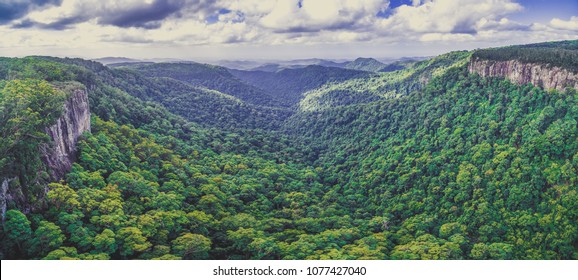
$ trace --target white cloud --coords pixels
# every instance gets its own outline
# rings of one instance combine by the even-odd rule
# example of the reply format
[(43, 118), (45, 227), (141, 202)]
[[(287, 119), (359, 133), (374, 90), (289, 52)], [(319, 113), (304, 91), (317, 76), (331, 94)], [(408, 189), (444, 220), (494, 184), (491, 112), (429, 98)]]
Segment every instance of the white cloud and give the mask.
[(246, 16), (251, 17), (261, 17), (265, 15), (270, 13), (274, 9), (278, 2), (274, 0), (262, 1), (264, 0), (221, 0), (216, 3), (217, 6), (227, 8), (231, 10), (238, 11), (242, 11)]
[(461, 42), (474, 40), (475, 38), (473, 35), (469, 34), (461, 34), (441, 33), (429, 33), (425, 34), (420, 37), (420, 41), (425, 42), (438, 41), (442, 41)]
[(313, 32), (321, 30), (349, 30), (361, 26), (365, 26), (373, 23), (376, 19), (375, 15), (380, 11), (384, 10), (389, 6), (389, 1), (377, 0), (360, 0), (356, 1), (348, 0), (327, 0), (323, 1), (315, 0), (277, 0), (272, 8), (270, 12), (266, 13), (259, 21), (264, 27), (277, 31), (292, 31), (292, 30)]
[[(485, 44), (498, 45), (522, 42), (532, 42), (575, 38), (578, 27), (578, 16), (565, 20), (556, 18), (545, 24), (524, 25), (510, 19), (509, 15), (522, 11), (524, 7), (512, 0), (412, 0), (394, 10), (387, 11), (387, 19), (376, 15), (389, 9), (389, 0), (219, 0), (214, 1), (198, 0), (63, 0), (61, 6), (37, 10), (11, 23), (21, 27), (11, 29), (9, 25), (0, 25), (0, 47), (7, 49), (28, 47), (38, 49), (49, 47), (60, 48), (92, 48), (101, 49), (134, 46), (141, 48), (156, 47), (160, 48), (169, 47), (183, 48), (204, 46), (230, 48), (234, 46), (294, 46), (319, 46), (342, 47), (353, 53), (352, 45), (361, 50), (363, 43), (376, 49), (385, 46), (399, 46), (403, 49), (410, 45), (421, 44), (428, 46), (439, 44), (449, 48), (452, 43), (477, 47)], [(321, 53), (330, 50), (318, 47)]]
[(432, 0), (418, 6), (410, 6), (404, 5), (399, 7), (392, 16), (384, 20), (381, 24), (383, 29), (388, 30), (423, 33), (475, 33), (478, 21), (494, 21), (501, 18), (506, 15), (522, 10), (522, 6), (510, 0), (463, 0), (459, 1), (449, 0)]
[(33, 12), (28, 15), (28, 19), (44, 24), (48, 24), (59, 20), (63, 18), (73, 16), (75, 12), (80, 9), (76, 6), (80, 3), (72, 0), (64, 0), (60, 6), (51, 7), (47, 9), (42, 10)]
[(555, 18), (550, 21), (550, 25), (555, 28), (558, 29), (569, 30), (574, 31), (578, 31), (578, 17), (576, 16), (572, 16), (569, 21), (565, 21), (558, 18)]

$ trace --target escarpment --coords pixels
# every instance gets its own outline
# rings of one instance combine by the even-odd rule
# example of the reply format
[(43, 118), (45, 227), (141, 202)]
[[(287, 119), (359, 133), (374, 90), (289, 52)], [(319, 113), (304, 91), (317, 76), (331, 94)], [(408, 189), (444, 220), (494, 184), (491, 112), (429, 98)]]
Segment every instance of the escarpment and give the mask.
[(62, 179), (67, 172), (71, 169), (73, 163), (76, 158), (76, 148), (79, 137), (85, 132), (90, 130), (90, 113), (87, 92), (83, 89), (76, 89), (72, 91), (70, 98), (66, 102), (64, 106), (63, 115), (58, 119), (54, 125), (46, 129), (46, 133), (50, 136), (51, 142), (42, 147), (43, 159), (49, 169), (52, 179), (57, 180)]
[[(71, 94), (64, 104), (62, 114), (53, 125), (45, 129), (45, 131), (51, 139), (38, 147), (39, 154), (48, 172), (48, 176), (40, 176), (35, 180), (34, 184), (40, 186), (40, 189), (31, 190), (32, 186), (22, 185), (17, 176), (13, 177), (0, 178), (0, 210), (3, 218), (7, 209), (15, 207), (26, 213), (42, 207), (45, 195), (48, 190), (46, 186), (51, 181), (58, 181), (64, 178), (65, 174), (70, 170), (77, 156), (77, 144), (80, 136), (91, 128), (88, 94), (84, 88), (76, 87), (71, 90), (65, 90)], [(35, 172), (41, 175), (44, 170), (40, 169)]]
[(530, 63), (526, 63), (515, 60), (500, 61), (496, 60), (487, 60), (473, 57), (468, 66), (469, 72), (478, 74), (483, 77), (501, 77), (506, 78), (512, 82), (520, 85), (530, 83), (535, 86), (540, 87), (547, 90), (552, 89), (563, 91), (568, 87), (573, 88), (578, 90), (578, 74), (566, 69), (557, 66), (552, 67), (547, 64)]

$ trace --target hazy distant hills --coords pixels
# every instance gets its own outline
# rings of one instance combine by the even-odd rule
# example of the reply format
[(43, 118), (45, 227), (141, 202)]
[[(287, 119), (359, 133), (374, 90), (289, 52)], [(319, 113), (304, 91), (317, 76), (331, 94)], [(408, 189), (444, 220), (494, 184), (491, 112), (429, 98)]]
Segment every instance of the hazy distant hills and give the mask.
[(143, 60), (139, 60), (125, 57), (105, 57), (101, 58), (94, 59), (92, 60), (101, 63), (105, 65), (121, 63), (129, 63), (144, 62)]
[(221, 92), (237, 98), (251, 104), (266, 106), (285, 106), (284, 102), (268, 92), (261, 89), (242, 82), (237, 78), (231, 74), (227, 68), (207, 64), (193, 63), (158, 63), (156, 64), (135, 64), (126, 66), (126, 68), (138, 71), (144, 75), (150, 77), (162, 77), (175, 79), (196, 86), (200, 86)]
[(296, 60), (284, 62), (276, 63), (270, 63), (264, 64), (260, 66), (249, 69), (243, 69), (246, 70), (254, 71), (277, 72), (286, 69), (296, 69), (303, 68), (314, 65), (328, 67), (347, 68), (345, 67), (349, 62), (336, 62), (328, 60), (318, 59), (309, 59), (307, 60)]
[(95, 61), (111, 67), (116, 67), (121, 66), (138, 63), (152, 63), (173, 62), (187, 62), (187, 60), (178, 59), (170, 58), (162, 58), (140, 59), (136, 59), (124, 57), (105, 57), (101, 58), (91, 59)]
[(375, 59), (371, 58), (357, 58), (357, 59), (353, 61), (346, 64), (345, 64), (344, 68), (355, 70), (367, 71), (372, 72), (378, 72), (382, 69), (386, 67), (386, 64), (383, 63)]
[(355, 78), (367, 78), (373, 74), (363, 71), (345, 69), (333, 67), (325, 67), (317, 65), (311, 65), (302, 68), (290, 69), (284, 69), (276, 72), (252, 71), (230, 70), (231, 73), (243, 81), (258, 88), (264, 89), (273, 95), (283, 99), (291, 105), (298, 103), (302, 98), (302, 94), (305, 92), (329, 83), (336, 83)]
[[(314, 58), (310, 59), (284, 60), (272, 61), (234, 60), (228, 60), (208, 61), (209, 64), (222, 66), (229, 69), (251, 71), (276, 72), (287, 69), (298, 69), (313, 65), (339, 68), (372, 72), (386, 72), (400, 70), (405, 68), (418, 61), (428, 59), (428, 57), (405, 57), (396, 59), (388, 58), (380, 59), (359, 57), (354, 60), (339, 59), (335, 60)], [(178, 59), (165, 58), (149, 59), (136, 59), (124, 57), (105, 57), (92, 60), (111, 67), (118, 67), (129, 66), (133, 64), (170, 63), (178, 62), (187, 63), (198, 63), (194, 61)]]
[(295, 69), (304, 68), (308, 66), (314, 65), (326, 67), (331, 67), (372, 72), (386, 72), (400, 70), (416, 62), (428, 59), (427, 57), (403, 57), (405, 58), (391, 59), (359, 58), (352, 60), (338, 60), (316, 59), (308, 59), (270, 62), (261, 62), (263, 63), (246, 61), (224, 61), (214, 62), (217, 64), (231, 69), (253, 71), (276, 72), (287, 69)]

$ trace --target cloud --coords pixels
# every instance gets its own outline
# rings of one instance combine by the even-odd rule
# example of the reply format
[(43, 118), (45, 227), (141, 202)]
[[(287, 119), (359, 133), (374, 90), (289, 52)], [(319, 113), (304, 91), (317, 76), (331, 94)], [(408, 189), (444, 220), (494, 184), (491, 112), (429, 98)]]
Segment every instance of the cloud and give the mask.
[(510, 0), (463, 0), (459, 1), (449, 0), (426, 0), (424, 1), (413, 1), (413, 6), (403, 5), (397, 8), (390, 17), (383, 20), (382, 24), (382, 29), (403, 32), (428, 33), (450, 33), (475, 34), (486, 23), (491, 22), (495, 25), (504, 25), (509, 21), (501, 22), (502, 18), (509, 14), (520, 11), (524, 8), (521, 5)]
[(555, 18), (550, 21), (550, 26), (557, 29), (567, 30), (574, 31), (578, 31), (578, 17), (576, 16), (572, 16), (569, 21), (565, 21), (558, 18)]
[(475, 25), (475, 29), (479, 32), (480, 31), (492, 30), (497, 31), (532, 31), (532, 24), (523, 24), (510, 20), (506, 18), (502, 18), (499, 20), (493, 20), (485, 18), (481, 18), (483, 19), (478, 20)]
[(63, 0), (61, 5), (47, 9), (30, 12), (25, 19), (15, 23), (14, 27), (28, 27), (33, 26), (39, 28), (60, 30), (68, 28), (75, 24), (89, 21), (93, 21), (100, 25), (110, 25), (125, 28), (134, 27), (148, 29), (152, 29), (159, 28), (164, 20), (173, 17), (184, 17), (195, 18), (204, 17), (206, 14), (211, 13), (217, 9), (213, 5), (213, 1), (193, 0), (126, 0), (122, 1), (110, 0)]
[(60, 5), (63, 0), (32, 0), (28, 1), (16, 0), (3, 0), (0, 3), (0, 25), (8, 23), (13, 20), (17, 19), (25, 15), (31, 11), (44, 7), (52, 5)]
[[(395, 1), (379, 0), (117, 0), (0, 0), (0, 48), (29, 48), (43, 49), (49, 46), (56, 48), (75, 48), (112, 49), (130, 46), (131, 50), (151, 48), (181, 48), (185, 50), (197, 47), (216, 48), (253, 47), (266, 46), (272, 48), (308, 47), (315, 48), (322, 54), (333, 48), (349, 48), (347, 52), (355, 52), (364, 45), (377, 48), (396, 46), (404, 50), (416, 44), (421, 46), (443, 45), (449, 48), (455, 43), (460, 46), (480, 47), (485, 44), (500, 45), (516, 42), (533, 42), (562, 39), (575, 39), (578, 22), (577, 16), (564, 20), (557, 18), (545, 23), (522, 24), (513, 20), (509, 16), (523, 11), (523, 7), (514, 0), (399, 0)], [(7, 10), (13, 11), (8, 17)]]
[(349, 30), (364, 26), (369, 26), (375, 21), (377, 13), (386, 9), (389, 5), (389, 1), (377, 0), (361, 0), (357, 1), (339, 0), (327, 0), (323, 1), (313, 0), (277, 0), (269, 11), (264, 11), (264, 16), (258, 21), (262, 26), (275, 32), (317, 32), (323, 30)]
[(107, 24), (122, 27), (133, 27), (154, 28), (158, 28), (160, 25), (162, 20), (182, 9), (185, 1), (157, 0), (143, 5), (133, 6), (121, 11), (101, 14), (98, 21), (101, 24)]
[(473, 35), (469, 34), (462, 34), (440, 33), (428, 33), (426, 34), (425, 34), (420, 37), (420, 41), (424, 42), (441, 41), (461, 42), (474, 40), (475, 38)]

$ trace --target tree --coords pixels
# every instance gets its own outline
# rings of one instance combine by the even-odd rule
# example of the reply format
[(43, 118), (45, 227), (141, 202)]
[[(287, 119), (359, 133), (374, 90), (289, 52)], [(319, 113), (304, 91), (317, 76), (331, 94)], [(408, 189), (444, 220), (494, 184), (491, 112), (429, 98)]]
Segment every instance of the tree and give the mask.
[(152, 260), (180, 260), (183, 258), (175, 256), (170, 254), (166, 254), (156, 258), (152, 258)]
[(76, 248), (72, 247), (61, 247), (48, 253), (43, 259), (46, 260), (66, 260), (79, 259), (78, 254)]
[(136, 254), (143, 252), (149, 249), (153, 245), (147, 241), (146, 237), (143, 236), (141, 231), (137, 228), (133, 227), (126, 227), (120, 229), (116, 235), (118, 241), (120, 253), (124, 258), (128, 258), (132, 257)]
[(75, 191), (67, 185), (63, 185), (58, 183), (52, 183), (48, 185), (49, 191), (47, 197), (56, 208), (57, 210), (61, 210), (70, 212), (75, 209), (77, 209), (80, 205), (78, 198), (79, 198)]
[(151, 200), (147, 205), (149, 207), (153, 209), (157, 209), (166, 211), (177, 210), (181, 209), (181, 205), (184, 201), (184, 197), (171, 191), (168, 193), (160, 192), (155, 196)]
[(84, 226), (80, 223), (73, 224), (66, 227), (67, 241), (74, 244), (76, 248), (80, 251), (88, 251), (92, 246), (93, 239), (96, 234), (92, 231), (92, 227), (88, 227)]
[(31, 239), (30, 244), (29, 250), (31, 254), (39, 257), (46, 256), (49, 252), (58, 248), (64, 243), (65, 237), (61, 230), (58, 226), (51, 222), (45, 221), (41, 221), (38, 228), (35, 230), (33, 239)]
[(104, 229), (102, 233), (95, 236), (93, 243), (96, 252), (101, 252), (110, 255), (114, 254), (116, 251), (118, 246), (116, 241), (114, 232), (109, 229)]
[(513, 254), (512, 256), (513, 250), (512, 245), (503, 243), (493, 243), (488, 246), (488, 252), (491, 259), (498, 259), (503, 260), (512, 259)]
[(471, 251), (470, 255), (473, 259), (480, 260), (484, 260), (488, 258), (489, 254), (488, 247), (486, 244), (482, 243), (475, 243)]
[[(31, 237), (32, 233), (31, 226), (30, 228), (31, 223), (23, 213), (17, 210), (10, 210), (5, 213), (5, 221), (3, 227), (4, 233), (6, 236), (8, 243), (8, 247), (17, 246), (17, 252), (14, 257), (18, 257), (18, 254), (22, 254), (22, 247), (24, 243)], [(10, 252), (11, 250), (6, 251)]]
[(172, 250), (176, 256), (180, 256), (184, 259), (205, 259), (209, 257), (208, 252), (211, 248), (212, 243), (211, 240), (204, 236), (199, 234), (185, 233), (172, 241)]
[(362, 241), (355, 245), (347, 245), (343, 247), (344, 254), (348, 255), (351, 259), (358, 260), (383, 260), (386, 256), (377, 248), (372, 249), (366, 244)]
[(276, 259), (279, 257), (280, 249), (275, 239), (271, 237), (261, 238), (263, 237), (258, 237), (253, 239), (251, 243), (249, 244), (248, 249), (251, 253), (253, 259)]
[(447, 223), (442, 225), (439, 230), (439, 236), (442, 238), (446, 239), (451, 236), (455, 234), (461, 234), (465, 232), (466, 228), (467, 227), (455, 222), (453, 223)]
[(158, 189), (158, 184), (147, 180), (140, 174), (136, 172), (127, 172), (117, 171), (108, 176), (108, 183), (117, 186), (122, 192), (125, 197), (133, 196), (150, 197), (157, 193)]
[(212, 215), (205, 213), (201, 211), (196, 210), (186, 214), (189, 221), (190, 227), (191, 232), (200, 234), (205, 235), (209, 235), (209, 229), (213, 227), (215, 220)]

